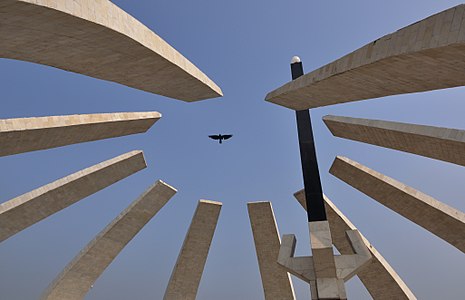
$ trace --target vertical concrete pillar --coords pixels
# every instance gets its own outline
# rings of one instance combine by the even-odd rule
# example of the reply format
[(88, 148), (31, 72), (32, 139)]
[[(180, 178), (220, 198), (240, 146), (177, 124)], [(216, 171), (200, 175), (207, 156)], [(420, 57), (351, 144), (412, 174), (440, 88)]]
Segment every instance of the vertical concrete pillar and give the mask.
[(89, 243), (64, 269), (50, 285), (41, 298), (43, 300), (74, 300), (83, 299), (94, 283), (120, 252), (145, 225), (168, 201), (177, 192), (174, 188), (161, 181), (158, 181), (133, 202)]
[(200, 200), (183, 244), (164, 296), (164, 300), (195, 300), (202, 275), (210, 247), (221, 209), (223, 203), (205, 200)]

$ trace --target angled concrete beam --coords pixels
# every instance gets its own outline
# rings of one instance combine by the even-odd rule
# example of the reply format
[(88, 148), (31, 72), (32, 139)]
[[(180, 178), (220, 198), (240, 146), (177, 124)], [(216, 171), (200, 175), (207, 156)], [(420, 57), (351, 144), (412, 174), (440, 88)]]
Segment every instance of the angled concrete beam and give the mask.
[[(359, 233), (362, 240), (370, 252), (372, 257), (370, 263), (356, 274), (365, 286), (372, 297), (376, 300), (405, 299), (412, 300), (416, 298), (399, 276), (383, 257), (370, 243), (361, 233)], [(347, 237), (346, 232), (350, 230), (355, 230), (357, 229), (350, 221), (334, 204), (331, 200), (324, 196), (326, 213), (328, 218), (333, 243), (337, 249), (342, 254), (351, 254), (355, 253)], [(293, 194), (305, 210), (306, 208), (305, 194), (303, 189)]]
[(195, 300), (202, 275), (221, 209), (223, 203), (205, 200), (200, 200), (197, 207), (174, 268), (164, 296), (164, 300), (176, 300), (180, 299), (187, 300)]
[(168, 201), (177, 192), (174, 188), (161, 181), (158, 181), (133, 202), (97, 235), (64, 269), (50, 285), (44, 293), (41, 299), (46, 300), (74, 300), (83, 299), (94, 283), (121, 251), (132, 239), (151, 219)]
[(280, 236), (272, 207), (271, 202), (252, 202), (247, 204), (249, 217), (252, 229), (255, 246), (260, 272), (264, 292), (266, 300), (272, 300), (276, 299), (287, 300), (295, 300), (295, 295), (293, 285), (289, 273), (280, 266), (277, 262), (281, 244)]
[(161, 116), (158, 112), (128, 112), (126, 113), (113, 113), (55, 116), (26, 118), (6, 119), (0, 119), (0, 156), (4, 156), (9, 155), (32, 151), (52, 148), (79, 143), (146, 132)]
[(146, 166), (142, 151), (132, 151), (82, 170), (48, 184), (32, 191), (0, 204), (0, 242), (5, 240), (15, 234), (61, 210), (88, 196), (137, 172), (145, 168)]
[(265, 100), (293, 109), (298, 110), (393, 95), (441, 89), (465, 85), (465, 61), (463, 57), (465, 53), (465, 28), (464, 15), (465, 5), (458, 5), (375, 40), (349, 54), (280, 87), (267, 95)]
[(410, 124), (394, 122), (355, 118), (335, 116), (325, 116), (323, 119), (329, 129), (334, 136), (366, 143), (392, 149), (398, 150), (465, 166), (465, 157), (463, 154), (465, 151), (465, 130)]
[(337, 156), (331, 167), (330, 173), (365, 194), (387, 207), (434, 234), (452, 245), (461, 251), (465, 253), (465, 214), (457, 209), (451, 207), (396, 180), (375, 171), (367, 167), (347, 158)]
[(22, 60), (46, 65), (121, 84), (148, 92), (186, 101), (194, 101), (221, 96), (221, 89), (193, 64), (156, 34), (133, 17), (108, 0), (2, 0), (0, 4), (0, 57)]

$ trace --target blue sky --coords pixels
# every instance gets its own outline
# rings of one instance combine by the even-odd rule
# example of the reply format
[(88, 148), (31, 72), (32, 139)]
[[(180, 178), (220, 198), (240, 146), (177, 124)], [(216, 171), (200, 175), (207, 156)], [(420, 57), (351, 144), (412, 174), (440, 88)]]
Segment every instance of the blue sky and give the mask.
[[(119, 0), (114, 2), (153, 30), (200, 68), (223, 89), (225, 97), (196, 103), (185, 103), (108, 82), (31, 63), (0, 59), (1, 104), (0, 117), (5, 118), (124, 111), (160, 111), (164, 116), (145, 134), (94, 142), (0, 158), (0, 203), (91, 165), (135, 149), (144, 150), (149, 168), (85, 199), (16, 235), (0, 245), (0, 298), (8, 300), (36, 299), (68, 262), (113, 218), (158, 178), (178, 188), (179, 192), (120, 254), (96, 283), (86, 299), (161, 299), (198, 200), (209, 199), (224, 202), (220, 218), (198, 294), (198, 299), (264, 299), (246, 206), (249, 201), (272, 201), (280, 232), (297, 234), (297, 255), (308, 255), (309, 249), (306, 214), (292, 197), (293, 193), (303, 187), (294, 112), (264, 101), (265, 94), (290, 80), (289, 62), (293, 55), (300, 55), (307, 73), (381, 36), (460, 3), (456, 1), (411, 0), (373, 1), (179, 1)], [(458, 250), (328, 174), (328, 169), (336, 155), (343, 155), (416, 188), (465, 212), (465, 168), (456, 165), (391, 150), (335, 138), (323, 124), (320, 117), (329, 114), (379, 119), (465, 129), (463, 116), (465, 88), (455, 89), (389, 97), (315, 109), (311, 112), (324, 191), (384, 256), (420, 299), (459, 299), (465, 292), (465, 258)], [(350, 299), (370, 299), (364, 288), (355, 277), (346, 285)], [(298, 299), (309, 299), (308, 285), (295, 278), (294, 283)], [(208, 139), (208, 134), (232, 133), (235, 137), (221, 145)]]

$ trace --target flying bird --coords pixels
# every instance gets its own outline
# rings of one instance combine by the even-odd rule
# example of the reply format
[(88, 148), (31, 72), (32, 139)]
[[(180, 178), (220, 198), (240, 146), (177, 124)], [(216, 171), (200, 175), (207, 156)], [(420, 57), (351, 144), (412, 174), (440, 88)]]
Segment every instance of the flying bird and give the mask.
[(209, 135), (209, 139), (210, 138), (214, 140), (218, 140), (221, 145), (222, 143), (223, 142), (221, 141), (226, 140), (232, 137), (234, 135), (223, 135), (220, 134), (216, 135)]

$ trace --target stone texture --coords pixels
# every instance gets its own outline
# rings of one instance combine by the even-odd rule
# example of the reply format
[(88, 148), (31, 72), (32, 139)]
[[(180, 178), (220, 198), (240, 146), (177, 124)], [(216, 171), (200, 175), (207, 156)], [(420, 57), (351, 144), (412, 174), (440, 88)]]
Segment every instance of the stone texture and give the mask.
[(252, 229), (255, 246), (260, 272), (265, 298), (267, 300), (294, 300), (295, 296), (292, 282), (290, 276), (277, 262), (281, 244), (280, 237), (273, 210), (270, 202), (252, 202), (247, 204), (249, 217)]
[(452, 129), (446, 128), (394, 122), (335, 116), (326, 116), (322, 118), (333, 135), (339, 137), (397, 150), (403, 151), (465, 166), (465, 130)]
[(142, 151), (132, 151), (82, 170), (60, 179), (20, 196), (0, 204), (0, 242), (57, 212), (94, 193), (132, 174), (145, 168), (146, 166)]
[(461, 251), (465, 253), (465, 214), (413, 188), (347, 158), (337, 156), (331, 167), (330, 173), (370, 197), (446, 241)]
[(280, 87), (267, 95), (266, 100), (292, 109), (299, 110), (341, 103), (400, 94), (410, 93), (455, 87), (465, 85), (465, 28), (464, 15), (465, 5), (458, 5), (382, 37), (349, 54)]
[(145, 91), (186, 101), (194, 101), (221, 96), (221, 89), (193, 64), (152, 31), (108, 0), (1, 0), (0, 5), (0, 57), (22, 60), (46, 65), (121, 84)]
[(88, 291), (98, 278), (111, 263), (121, 251), (132, 239), (151, 219), (168, 201), (176, 192), (176, 190), (162, 181), (158, 181), (133, 202), (88, 244), (64, 269), (50, 285), (43, 295), (41, 299), (45, 300), (74, 300), (83, 299)]
[(196, 210), (173, 271), (164, 296), (164, 300), (195, 300), (202, 275), (221, 209), (223, 203), (205, 200), (200, 200)]
[[(357, 275), (367, 289), (371, 296), (376, 300), (407, 299), (417, 299), (414, 295), (398, 275), (377, 250), (373, 247), (367, 239), (360, 234), (361, 238), (373, 257), (366, 267), (356, 273)], [(333, 244), (341, 254), (351, 254), (355, 253), (345, 233), (349, 230), (355, 230), (356, 228), (342, 212), (324, 195), (325, 207), (330, 227)], [(293, 195), (306, 210), (305, 194), (303, 189)]]
[(0, 156), (16, 154), (30, 151), (46, 149), (79, 143), (145, 132), (162, 116), (157, 112), (129, 112), (124, 113), (85, 114), (81, 115), (54, 116), (10, 119), (0, 119), (0, 143), (2, 146), (0, 149)]

